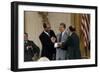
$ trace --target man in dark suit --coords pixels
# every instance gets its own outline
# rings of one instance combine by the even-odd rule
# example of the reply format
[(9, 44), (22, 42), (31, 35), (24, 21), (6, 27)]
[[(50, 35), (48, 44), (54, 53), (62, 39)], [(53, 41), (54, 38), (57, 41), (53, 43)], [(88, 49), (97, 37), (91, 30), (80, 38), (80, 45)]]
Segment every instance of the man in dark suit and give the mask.
[(34, 61), (38, 59), (39, 57), (39, 51), (40, 53), (39, 47), (37, 47), (33, 41), (28, 40), (28, 34), (26, 33), (24, 33), (24, 60), (25, 62), (30, 61)]
[(54, 32), (55, 31), (51, 30), (50, 24), (48, 24), (44, 23), (43, 25), (44, 31), (40, 34), (39, 38), (41, 42), (42, 46), (42, 52), (41, 56), (44, 57), (44, 56), (50, 59), (51, 60), (55, 60), (56, 50), (54, 47), (54, 42), (56, 41), (56, 37)]
[(68, 51), (68, 56), (69, 54), (68, 58), (71, 59), (81, 59), (80, 46), (79, 48), (80, 45), (79, 38), (77, 34), (75, 32), (75, 27), (71, 26), (70, 25), (68, 32), (69, 32), (69, 36), (66, 41), (58, 45), (61, 45), (63, 47), (61, 48)]

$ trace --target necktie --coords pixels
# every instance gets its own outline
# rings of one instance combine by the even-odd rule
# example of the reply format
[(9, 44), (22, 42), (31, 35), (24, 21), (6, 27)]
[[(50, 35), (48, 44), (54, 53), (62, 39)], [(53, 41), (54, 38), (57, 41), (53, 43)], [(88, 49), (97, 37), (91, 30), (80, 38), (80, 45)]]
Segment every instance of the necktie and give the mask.
[(62, 33), (60, 33), (59, 40), (60, 43), (62, 38)]

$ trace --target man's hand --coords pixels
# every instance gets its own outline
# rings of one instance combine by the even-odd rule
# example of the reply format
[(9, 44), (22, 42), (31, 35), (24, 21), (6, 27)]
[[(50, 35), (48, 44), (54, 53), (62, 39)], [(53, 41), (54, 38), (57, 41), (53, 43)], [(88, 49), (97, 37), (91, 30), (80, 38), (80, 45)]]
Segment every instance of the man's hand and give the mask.
[(56, 40), (56, 38), (55, 37), (51, 37), (51, 40), (54, 44)]
[(58, 42), (54, 44), (55, 49), (56, 48), (60, 48), (62, 45), (62, 43), (60, 42)]
[(60, 41), (58, 44), (58, 47), (62, 47), (62, 43)]
[(33, 61), (37, 61), (38, 59), (39, 58), (37, 53), (36, 52), (32, 58)]
[(31, 48), (32, 50), (32, 46), (27, 46), (27, 48), (26, 46), (27, 50)]

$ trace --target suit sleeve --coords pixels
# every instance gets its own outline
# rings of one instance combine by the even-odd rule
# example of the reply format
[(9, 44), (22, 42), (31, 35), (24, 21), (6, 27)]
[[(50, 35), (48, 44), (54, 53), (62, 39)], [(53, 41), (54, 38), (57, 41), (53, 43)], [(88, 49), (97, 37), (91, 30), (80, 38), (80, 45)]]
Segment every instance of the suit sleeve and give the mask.
[(40, 36), (39, 38), (42, 44), (49, 47), (50, 46), (54, 46), (54, 45), (51, 41), (51, 40), (44, 37), (45, 36)]
[(56, 42), (57, 42), (57, 38), (53, 30), (51, 30), (52, 34), (52, 36), (56, 38)]
[(67, 50), (68, 46), (71, 46), (72, 42), (71, 36), (70, 38), (69, 36), (65, 42), (62, 42), (62, 49)]

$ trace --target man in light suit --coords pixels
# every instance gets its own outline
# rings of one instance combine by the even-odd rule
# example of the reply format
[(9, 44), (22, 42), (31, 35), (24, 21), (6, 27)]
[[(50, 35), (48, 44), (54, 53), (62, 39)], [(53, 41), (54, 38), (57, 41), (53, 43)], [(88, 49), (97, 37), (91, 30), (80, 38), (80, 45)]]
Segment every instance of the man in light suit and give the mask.
[(63, 50), (67, 50), (68, 52), (68, 56), (69, 54), (68, 59), (81, 59), (80, 45), (80, 41), (78, 36), (75, 31), (75, 27), (74, 26), (70, 26), (68, 32), (69, 32), (69, 36), (65, 42), (57, 44), (61, 47), (62, 47)]
[[(57, 35), (57, 42), (61, 42), (59, 43), (65, 42), (65, 40), (67, 40), (68, 35), (66, 31), (66, 25), (63, 23), (61, 23), (59, 27), (59, 31), (61, 32)], [(64, 50), (60, 48), (57, 48), (56, 51), (56, 60), (63, 60), (67, 59), (67, 50)]]

